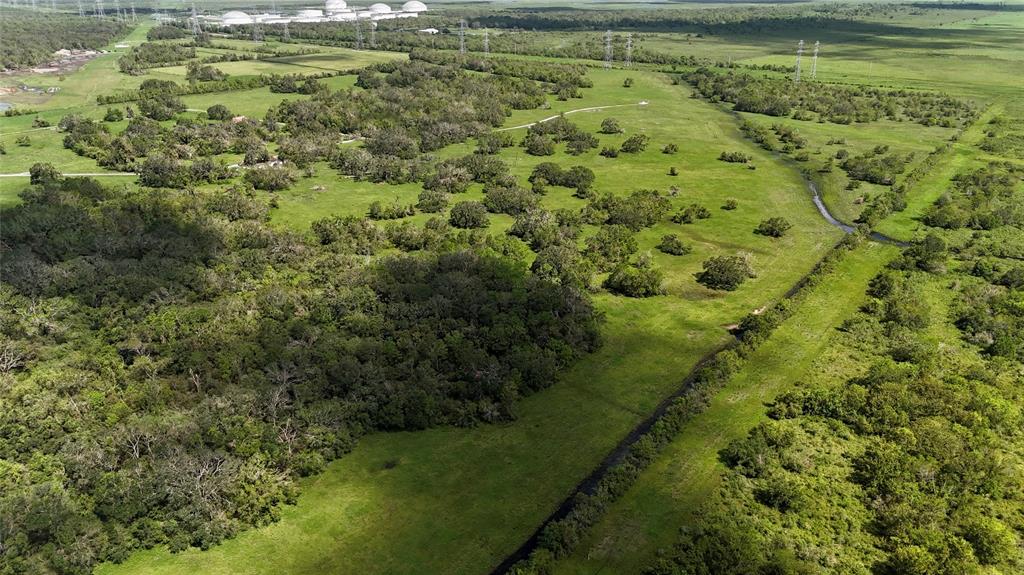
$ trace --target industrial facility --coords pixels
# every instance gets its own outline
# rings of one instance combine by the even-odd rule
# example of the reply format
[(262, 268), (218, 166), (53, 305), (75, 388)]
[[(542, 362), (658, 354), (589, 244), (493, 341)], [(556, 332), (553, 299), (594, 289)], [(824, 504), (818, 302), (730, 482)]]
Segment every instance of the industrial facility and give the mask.
[(323, 9), (302, 9), (291, 15), (275, 13), (249, 14), (241, 11), (228, 11), (214, 21), (222, 26), (248, 25), (255, 23), (263, 23), (270, 24), (292, 22), (322, 22), (368, 20), (372, 21), (405, 18), (414, 18), (429, 9), (423, 2), (416, 0), (407, 1), (397, 10), (384, 3), (374, 3), (365, 8), (349, 6), (345, 0), (327, 0)]

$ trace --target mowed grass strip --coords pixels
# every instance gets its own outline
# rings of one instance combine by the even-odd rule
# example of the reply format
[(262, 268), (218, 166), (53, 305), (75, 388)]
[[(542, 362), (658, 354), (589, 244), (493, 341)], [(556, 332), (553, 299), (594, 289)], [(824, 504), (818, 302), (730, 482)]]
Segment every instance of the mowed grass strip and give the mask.
[[(594, 74), (596, 87), (582, 100), (558, 103), (564, 109), (647, 100), (649, 105), (570, 116), (582, 127), (595, 131), (604, 117), (616, 116), (629, 134), (641, 131), (653, 137), (648, 151), (611, 160), (592, 153), (582, 156), (528, 157), (519, 148), (504, 151), (520, 177), (542, 160), (595, 166), (598, 191), (625, 194), (644, 187), (664, 190), (674, 183), (682, 191), (672, 200), (676, 209), (697, 201), (712, 210), (712, 218), (689, 226), (665, 222), (638, 235), (641, 250), (651, 250), (663, 233), (678, 233), (696, 248), (692, 255), (677, 257), (655, 254), (665, 273), (669, 295), (641, 300), (597, 294), (596, 304), (607, 316), (602, 349), (579, 362), (558, 383), (518, 404), (518, 419), (510, 424), (372, 435), (363, 439), (352, 453), (332, 463), (323, 474), (305, 481), (297, 506), (284, 508), (278, 524), (248, 531), (208, 551), (191, 550), (174, 555), (161, 548), (138, 553), (123, 564), (101, 566), (98, 574), (315, 574), (430, 573), (476, 574), (488, 571), (516, 547), (639, 421), (677, 386), (699, 358), (731, 337), (724, 328), (752, 310), (779, 299), (841, 235), (819, 217), (798, 174), (742, 138), (731, 116), (690, 96), (687, 88), (673, 85), (661, 74), (614, 71)], [(281, 207), (273, 217), (279, 224), (304, 230), (312, 219), (338, 213), (363, 214), (371, 200), (414, 199), (416, 190), (348, 181), (326, 172), (279, 195)], [(751, 252), (760, 275), (730, 294), (713, 293), (694, 283), (693, 274), (709, 254)], [(795, 225), (787, 237), (776, 241), (751, 233), (759, 220), (782, 214)], [(583, 207), (568, 189), (551, 188), (542, 201), (548, 207)], [(715, 159), (723, 149), (743, 150), (755, 156), (756, 171)], [(510, 126), (550, 116), (552, 112), (539, 110), (509, 119)], [(740, 208), (729, 213), (718, 208), (726, 198), (738, 198)], [(660, 146), (671, 141), (681, 147), (678, 155), (661, 154)], [(511, 222), (510, 217), (492, 217), (492, 229), (500, 231)], [(626, 75), (636, 78), (633, 88), (621, 87)], [(680, 176), (666, 175), (671, 165), (679, 166)], [(479, 190), (455, 198), (481, 197)], [(470, 146), (443, 152), (466, 153)], [(310, 185), (323, 185), (325, 190), (309, 191)]]
[(897, 248), (868, 242), (847, 255), (833, 271), (799, 305), (794, 315), (780, 326), (767, 341), (748, 358), (744, 367), (713, 400), (709, 408), (684, 427), (679, 436), (641, 476), (629, 492), (611, 506), (606, 514), (570, 557), (559, 563), (556, 572), (560, 574), (638, 574), (653, 557), (657, 549), (670, 546), (677, 540), (679, 527), (685, 525), (718, 485), (723, 468), (717, 453), (734, 439), (740, 438), (765, 417), (765, 403), (800, 382), (825, 350), (834, 331), (865, 300), (863, 294), (871, 278), (898, 253)]

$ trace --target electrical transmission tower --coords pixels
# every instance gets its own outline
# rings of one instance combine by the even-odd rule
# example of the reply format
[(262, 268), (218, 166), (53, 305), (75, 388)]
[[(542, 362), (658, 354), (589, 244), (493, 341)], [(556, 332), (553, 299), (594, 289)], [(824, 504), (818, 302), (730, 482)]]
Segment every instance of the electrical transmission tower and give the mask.
[(631, 67), (632, 63), (632, 49), (633, 47), (632, 34), (628, 32), (626, 40), (626, 50), (625, 61), (624, 63), (626, 67)]
[(483, 43), (483, 50), (485, 54), (485, 55), (489, 54), (489, 41), (488, 30), (486, 29), (484, 30)]
[(356, 43), (355, 50), (363, 50), (363, 39), (361, 26), (358, 18), (355, 22), (356, 39)]
[(101, 17), (105, 16), (103, 4), (101, 0), (97, 0), (95, 4), (95, 11), (94, 15), (97, 17)]
[(799, 83), (801, 78), (801, 62), (802, 56), (804, 49), (804, 41), (800, 40), (798, 44), (797, 54), (795, 68), (795, 78), (794, 76), (795, 83)]
[(371, 21), (370, 24), (370, 45), (371, 49), (376, 49), (377, 45), (376, 40), (376, 30), (377, 28), (376, 23)]
[(115, 16), (118, 20), (123, 21), (124, 19), (122, 14), (119, 0), (114, 0), (115, 14)]
[[(259, 21), (254, 15), (253, 19), (252, 38), (253, 42), (260, 42), (263, 40), (263, 36)], [(253, 13), (256, 14), (255, 10)]]
[(190, 25), (192, 33), (194, 36), (198, 37), (202, 32), (200, 25), (196, 7), (193, 1), (191, 8), (191, 14)]
[(604, 68), (609, 70), (612, 66), (613, 56), (612, 37), (612, 33), (611, 30), (607, 30), (604, 36), (605, 51), (604, 58)]
[(465, 33), (466, 23), (464, 19), (460, 19), (459, 38), (459, 49), (461, 54), (465, 54), (466, 50), (465, 43)]
[(82, 0), (77, 0), (77, 4), (79, 15), (80, 17), (84, 17), (84, 9), (82, 4)]
[(811, 78), (816, 80), (816, 69), (820, 45), (820, 41), (816, 41), (814, 46), (812, 62)]
[(290, 35), (288, 21), (283, 22), (283, 39), (286, 41), (290, 41)]
[(132, 21), (133, 23), (137, 22), (137, 17), (135, 9), (134, 2), (131, 2), (130, 6), (131, 12)]

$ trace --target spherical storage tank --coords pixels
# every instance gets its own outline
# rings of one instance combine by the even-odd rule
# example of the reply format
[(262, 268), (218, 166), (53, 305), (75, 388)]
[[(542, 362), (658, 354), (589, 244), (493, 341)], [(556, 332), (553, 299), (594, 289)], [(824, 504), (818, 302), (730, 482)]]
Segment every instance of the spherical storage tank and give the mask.
[(387, 4), (381, 3), (376, 3), (369, 6), (368, 10), (373, 13), (381, 14), (382, 13), (387, 13), (391, 12), (391, 8)]
[(223, 14), (222, 19), (221, 18), (223, 24), (228, 26), (233, 25), (250, 24), (253, 22), (253, 18), (244, 12), (238, 11), (230, 11)]
[(328, 13), (342, 12), (347, 10), (347, 4), (345, 0), (327, 0), (325, 4), (325, 11)]
[(402, 5), (402, 12), (424, 12), (428, 10), (427, 6), (424, 3), (417, 0), (411, 0)]

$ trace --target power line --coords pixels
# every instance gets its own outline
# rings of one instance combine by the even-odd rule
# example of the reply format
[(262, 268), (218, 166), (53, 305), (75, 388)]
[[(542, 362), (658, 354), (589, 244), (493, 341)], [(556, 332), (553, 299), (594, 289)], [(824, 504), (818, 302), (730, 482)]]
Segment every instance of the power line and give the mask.
[(811, 78), (814, 79), (816, 78), (816, 69), (820, 45), (820, 41), (816, 41), (814, 47), (812, 63)]
[(612, 34), (611, 30), (607, 30), (604, 36), (605, 47), (604, 64), (604, 69), (609, 69), (612, 67), (613, 55), (612, 38)]
[(201, 29), (198, 16), (197, 10), (194, 2), (192, 2), (191, 9), (191, 23), (190, 21), (191, 30), (194, 36), (198, 36), (201, 35)]
[(800, 40), (798, 44), (797, 54), (795, 68), (795, 75), (794, 79), (795, 83), (799, 83), (801, 79), (801, 62), (802, 56), (804, 49), (804, 41)]

